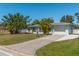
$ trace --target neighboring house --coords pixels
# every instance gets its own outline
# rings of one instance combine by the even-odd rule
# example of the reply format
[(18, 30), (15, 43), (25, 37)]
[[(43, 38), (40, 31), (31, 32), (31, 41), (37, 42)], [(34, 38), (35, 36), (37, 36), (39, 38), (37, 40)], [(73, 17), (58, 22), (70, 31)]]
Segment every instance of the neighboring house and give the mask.
[[(73, 28), (72, 24), (68, 23), (52, 23), (51, 32), (50, 30), (49, 34), (67, 34), (67, 35), (72, 33), (73, 32)], [(43, 34), (42, 28), (38, 25), (33, 25), (29, 27), (32, 31), (32, 32), (36, 34), (38, 31), (39, 34)]]
[(32, 33), (32, 29), (22, 29), (18, 31), (21, 33)]
[(5, 27), (1, 26), (0, 27), (0, 32), (8, 32), (8, 31)]

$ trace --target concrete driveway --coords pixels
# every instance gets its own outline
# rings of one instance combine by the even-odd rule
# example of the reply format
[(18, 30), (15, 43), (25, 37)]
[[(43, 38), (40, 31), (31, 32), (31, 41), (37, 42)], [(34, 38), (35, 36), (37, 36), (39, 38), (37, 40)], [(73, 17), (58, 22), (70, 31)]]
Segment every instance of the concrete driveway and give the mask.
[(26, 42), (17, 44), (11, 45), (6, 46), (6, 48), (16, 51), (17, 51), (26, 55), (35, 55), (36, 50), (52, 42), (53, 42), (58, 39), (63, 37), (64, 36), (66, 35), (50, 35), (45, 37), (44, 37), (33, 40)]
[(30, 56), (36, 55), (35, 54), (36, 50), (52, 42), (58, 41), (71, 39), (79, 37), (79, 35), (51, 35), (44, 37), (33, 40), (22, 43), (12, 45), (4, 46), (4, 47), (9, 49), (9, 51), (12, 50), (11, 52), (16, 53), (16, 55)]

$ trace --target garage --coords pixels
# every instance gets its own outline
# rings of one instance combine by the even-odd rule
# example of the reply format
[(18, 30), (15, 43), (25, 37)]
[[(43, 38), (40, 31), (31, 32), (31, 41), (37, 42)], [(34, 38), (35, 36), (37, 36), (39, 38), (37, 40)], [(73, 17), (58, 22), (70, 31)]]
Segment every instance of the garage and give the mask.
[(56, 34), (68, 34), (66, 35), (71, 34), (72, 30), (72, 27), (70, 23), (54, 23), (53, 22), (52, 27), (53, 32), (51, 33)]

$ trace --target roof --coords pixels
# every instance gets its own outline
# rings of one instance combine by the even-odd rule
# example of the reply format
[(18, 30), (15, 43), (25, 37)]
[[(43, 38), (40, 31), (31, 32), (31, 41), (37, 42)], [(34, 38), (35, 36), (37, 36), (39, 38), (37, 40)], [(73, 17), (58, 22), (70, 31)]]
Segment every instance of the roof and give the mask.
[[(51, 23), (51, 25), (71, 25), (71, 23)], [(32, 26), (28, 26), (31, 27), (41, 27), (38, 25), (30, 25)]]
[(41, 27), (38, 25), (30, 25), (32, 26), (28, 26), (31, 27)]
[(52, 23), (52, 25), (71, 25), (71, 23)]

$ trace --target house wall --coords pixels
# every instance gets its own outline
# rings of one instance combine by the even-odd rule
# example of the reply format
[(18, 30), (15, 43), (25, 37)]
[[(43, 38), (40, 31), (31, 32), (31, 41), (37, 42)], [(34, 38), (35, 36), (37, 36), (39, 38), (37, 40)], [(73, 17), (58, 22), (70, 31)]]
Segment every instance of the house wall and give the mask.
[(79, 29), (73, 29), (73, 34), (79, 34)]
[(34, 27), (33, 31), (31, 32), (34, 34), (43, 34), (43, 32), (41, 28), (39, 27)]
[(32, 33), (32, 30), (24, 29), (18, 31), (21, 33)]
[[(53, 25), (50, 32), (48, 33), (51, 34), (65, 34), (69, 35), (70, 32), (71, 34), (71, 25)], [(31, 30), (33, 31), (30, 31), (34, 34), (38, 34), (36, 33), (40, 34), (43, 34), (43, 32), (41, 28), (39, 27), (32, 27)]]
[[(38, 32), (38, 34), (43, 34), (43, 32)], [(33, 34), (37, 34), (37, 32), (33, 32)]]

